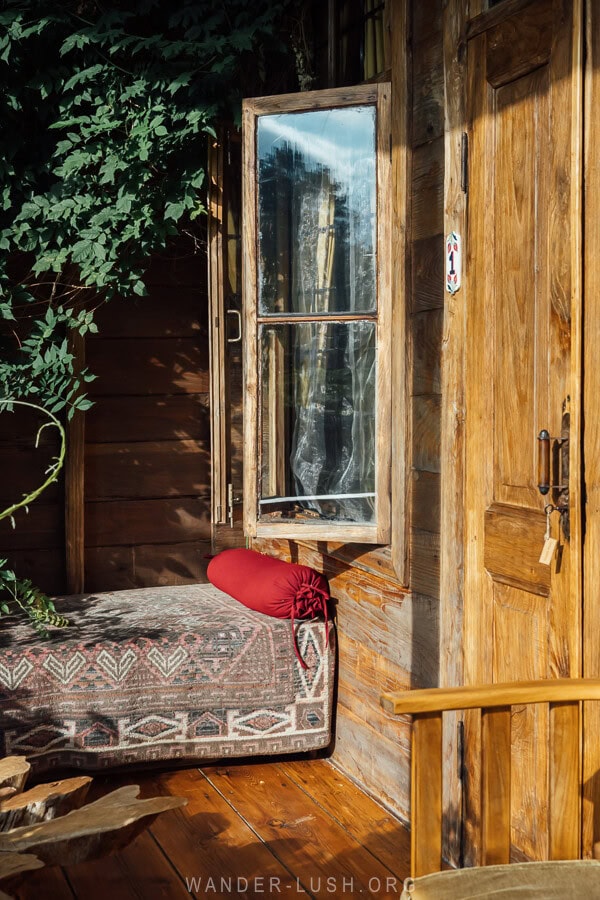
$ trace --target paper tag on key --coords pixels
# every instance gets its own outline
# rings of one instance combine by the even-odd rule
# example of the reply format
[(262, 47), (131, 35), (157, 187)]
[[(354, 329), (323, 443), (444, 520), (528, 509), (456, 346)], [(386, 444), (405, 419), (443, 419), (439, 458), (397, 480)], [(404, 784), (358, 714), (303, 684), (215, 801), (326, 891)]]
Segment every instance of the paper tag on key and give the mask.
[(543, 548), (539, 558), (539, 563), (546, 565), (550, 565), (558, 542), (555, 538), (550, 537), (545, 540)]
[(555, 508), (552, 504), (547, 504), (544, 510), (546, 517), (546, 524), (543, 549), (539, 558), (539, 563), (550, 566), (558, 541), (551, 537), (551, 515)]

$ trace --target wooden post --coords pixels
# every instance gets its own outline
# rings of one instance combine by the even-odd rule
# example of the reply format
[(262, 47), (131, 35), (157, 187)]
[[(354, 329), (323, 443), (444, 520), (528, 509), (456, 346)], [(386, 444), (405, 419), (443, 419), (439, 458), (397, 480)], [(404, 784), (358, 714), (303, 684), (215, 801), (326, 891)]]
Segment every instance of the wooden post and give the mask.
[[(584, 104), (584, 180), (585, 190), (584, 219), (584, 294), (583, 357), (585, 361), (583, 389), (583, 408), (585, 425), (583, 431), (583, 452), (585, 472), (585, 514), (586, 530), (583, 565), (583, 672), (586, 677), (600, 677), (600, 657), (598, 650), (600, 635), (600, 556), (597, 551), (600, 544), (600, 419), (597, 410), (600, 394), (600, 267), (597, 250), (600, 240), (600, 120), (596, 112), (600, 98), (600, 12), (597, 5), (588, 3), (586, 7), (586, 58)], [(600, 840), (600, 702), (588, 702), (583, 707), (583, 856), (590, 857), (594, 843)]]
[[(78, 410), (66, 425), (67, 449), (65, 463), (65, 544), (67, 592), (76, 594), (84, 592), (84, 465), (85, 443), (85, 414)], [(85, 340), (78, 332), (72, 332), (70, 337), (71, 351), (74, 356), (74, 368), (78, 375), (85, 366)]]
[[(442, 393), (441, 434), (440, 592), (440, 647), (444, 648), (440, 661), (440, 684), (447, 687), (460, 685), (464, 682), (463, 659), (463, 582), (464, 434), (464, 351), (466, 335), (465, 277), (462, 287), (455, 295), (445, 293), (441, 370)], [(461, 234), (466, 248), (466, 195), (462, 183), (462, 150), (463, 134), (466, 130), (465, 95), (465, 49), (464, 44), (465, 0), (448, 0), (443, 9), (444, 110), (445, 114), (444, 234), (455, 231)], [(461, 714), (451, 714), (444, 719), (444, 807), (453, 820), (446, 832), (454, 836), (454, 841), (443, 849), (450, 861), (458, 866), (461, 856), (460, 840), (462, 825), (463, 800), (462, 785), (458, 776), (459, 767), (458, 724)]]
[(482, 861), (484, 865), (497, 865), (510, 863), (511, 826), (511, 707), (501, 707), (496, 709), (482, 709), (482, 784), (481, 788), (482, 802)]
[(216, 525), (227, 522), (227, 452), (226, 413), (225, 336), (226, 330), (224, 297), (223, 248), (224, 237), (223, 208), (223, 135), (220, 129), (218, 138), (209, 147), (208, 235), (209, 247), (208, 261), (209, 271), (210, 360), (212, 485), (211, 492), (211, 520), (213, 534)]
[(442, 712), (415, 716), (412, 728), (411, 767), (411, 876), (415, 877), (441, 870), (442, 860), (441, 826), (442, 820)]
[(550, 704), (550, 799), (549, 832), (549, 859), (578, 859), (580, 855), (581, 831), (581, 807), (580, 796), (581, 758), (580, 754), (581, 738), (579, 702)]
[(407, 349), (407, 324), (410, 269), (407, 240), (410, 226), (408, 197), (409, 171), (411, 156), (409, 145), (409, 123), (411, 87), (408, 52), (408, 0), (392, 0), (390, 11), (392, 103), (391, 117), (392, 165), (392, 226), (393, 244), (391, 280), (392, 302), (392, 421), (394, 425), (392, 436), (392, 477), (391, 550), (393, 567), (400, 584), (408, 584), (407, 536), (409, 527), (407, 494), (409, 482), (406, 472), (410, 472), (412, 439), (408, 414), (408, 392), (411, 381), (410, 355)]

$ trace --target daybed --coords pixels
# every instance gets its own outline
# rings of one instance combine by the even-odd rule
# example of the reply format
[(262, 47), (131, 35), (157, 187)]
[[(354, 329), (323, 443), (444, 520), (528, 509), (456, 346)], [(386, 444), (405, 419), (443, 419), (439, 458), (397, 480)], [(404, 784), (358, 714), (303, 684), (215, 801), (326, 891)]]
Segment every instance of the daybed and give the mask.
[(56, 602), (57, 610), (71, 620), (70, 628), (53, 630), (48, 640), (39, 639), (28, 627), (17, 624), (0, 628), (0, 755), (25, 754), (37, 771), (66, 766), (90, 769), (159, 760), (238, 757), (306, 751), (326, 747), (330, 741), (334, 662), (334, 647), (326, 647), (326, 625), (321, 619), (293, 623), (299, 651), (308, 667), (303, 669), (295, 654), (291, 622), (252, 611), (213, 586), (204, 584), (122, 591), (62, 598)]

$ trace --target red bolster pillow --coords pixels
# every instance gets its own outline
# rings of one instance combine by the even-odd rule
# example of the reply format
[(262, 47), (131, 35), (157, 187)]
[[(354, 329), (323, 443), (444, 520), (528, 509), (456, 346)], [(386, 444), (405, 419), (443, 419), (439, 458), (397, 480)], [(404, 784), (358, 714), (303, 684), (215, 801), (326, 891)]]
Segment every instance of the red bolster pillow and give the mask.
[(328, 619), (327, 602), (331, 596), (326, 578), (309, 566), (294, 564), (247, 549), (230, 549), (221, 552), (210, 561), (207, 571), (208, 579), (214, 586), (227, 593), (249, 608), (275, 617), (297, 619), (312, 618), (322, 613)]

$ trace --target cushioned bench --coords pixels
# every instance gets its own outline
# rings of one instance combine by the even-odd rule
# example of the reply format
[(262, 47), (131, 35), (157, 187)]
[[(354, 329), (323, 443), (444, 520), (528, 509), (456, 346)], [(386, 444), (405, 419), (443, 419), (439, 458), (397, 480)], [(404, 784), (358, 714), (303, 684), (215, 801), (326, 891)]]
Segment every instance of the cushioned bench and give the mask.
[(307, 751), (327, 746), (331, 737), (331, 713), (335, 652), (326, 646), (326, 625), (321, 619), (294, 623), (299, 650), (309, 668), (303, 670), (295, 655), (291, 623), (250, 610), (211, 585), (189, 585), (67, 597), (56, 601), (57, 611), (69, 617), (71, 627), (53, 630), (48, 640), (39, 639), (28, 626), (3, 624), (0, 628), (0, 699), (1, 755), (25, 754), (37, 771), (66, 766), (93, 769), (158, 760), (239, 757)]

